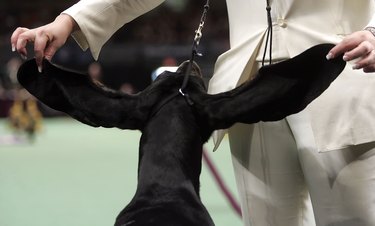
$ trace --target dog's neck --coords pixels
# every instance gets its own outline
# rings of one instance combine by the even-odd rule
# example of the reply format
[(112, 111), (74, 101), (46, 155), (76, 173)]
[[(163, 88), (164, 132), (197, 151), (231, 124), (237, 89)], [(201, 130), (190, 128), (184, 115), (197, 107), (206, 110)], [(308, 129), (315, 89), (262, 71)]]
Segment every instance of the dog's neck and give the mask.
[(181, 188), (187, 188), (189, 187), (199, 195), (199, 176), (201, 171), (202, 149), (203, 142), (200, 129), (191, 108), (188, 106), (182, 96), (180, 96), (164, 106), (148, 123), (142, 132), (140, 151), (138, 177), (138, 185), (137, 194), (144, 192), (149, 193), (148, 189), (155, 191), (162, 191), (172, 192)]

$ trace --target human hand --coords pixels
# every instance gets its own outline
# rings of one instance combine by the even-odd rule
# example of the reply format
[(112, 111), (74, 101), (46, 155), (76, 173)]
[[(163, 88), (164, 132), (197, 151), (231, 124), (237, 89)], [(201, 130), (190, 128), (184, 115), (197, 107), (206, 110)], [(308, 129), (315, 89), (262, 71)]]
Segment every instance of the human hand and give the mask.
[(330, 51), (327, 56), (327, 60), (332, 59), (340, 55), (340, 54), (344, 54), (343, 59), (346, 61), (356, 60), (353, 67), (356, 70), (361, 69), (365, 72), (375, 72), (375, 35), (371, 31), (366, 30), (355, 32), (345, 38), (333, 48)]
[(34, 43), (34, 52), (39, 71), (42, 72), (42, 61), (44, 57), (48, 60), (51, 60), (54, 55), (59, 48), (64, 45), (67, 39), (72, 32), (78, 28), (78, 26), (75, 22), (73, 18), (65, 14), (61, 14), (51, 23), (34, 29), (30, 29), (21, 27), (17, 28), (12, 34), (11, 39), (12, 51), (16, 51), (20, 54), (23, 59), (27, 59), (27, 54), (26, 45), (29, 43)]

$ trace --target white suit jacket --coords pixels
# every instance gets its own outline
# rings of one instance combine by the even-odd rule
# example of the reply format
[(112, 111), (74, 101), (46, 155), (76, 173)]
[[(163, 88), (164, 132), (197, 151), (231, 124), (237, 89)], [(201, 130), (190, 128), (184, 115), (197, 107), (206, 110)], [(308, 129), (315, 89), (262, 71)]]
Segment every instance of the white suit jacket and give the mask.
[[(375, 25), (375, 19), (371, 19), (375, 12), (375, 3), (371, 0), (271, 0), (273, 27), (273, 60), (282, 60), (292, 57), (312, 46), (321, 43), (337, 43), (344, 37), (367, 26)], [(307, 110), (311, 116), (311, 125), (319, 151), (325, 151), (339, 149), (349, 145), (353, 145), (375, 141), (375, 109), (375, 75), (367, 74), (352, 69), (349, 63), (346, 69), (327, 91), (310, 105)], [(230, 32), (230, 50), (219, 57), (215, 66), (215, 71), (209, 85), (209, 93), (215, 93), (226, 91), (234, 88), (254, 74), (263, 51), (265, 33), (267, 28), (266, 7), (266, 0), (227, 0)], [(163, 2), (163, 0), (82, 0), (75, 5), (63, 12), (70, 15), (75, 19), (81, 30), (72, 35), (83, 49), (90, 48), (93, 56), (97, 58), (104, 43), (121, 27), (128, 22), (152, 9)], [(215, 137), (219, 141), (223, 137), (223, 133), (217, 133)]]

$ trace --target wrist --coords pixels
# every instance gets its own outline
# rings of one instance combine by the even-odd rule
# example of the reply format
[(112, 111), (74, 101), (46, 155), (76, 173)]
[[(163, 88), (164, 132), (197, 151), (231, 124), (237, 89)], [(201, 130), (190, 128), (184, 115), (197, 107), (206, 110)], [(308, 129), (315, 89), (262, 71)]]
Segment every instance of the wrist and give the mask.
[(367, 31), (369, 31), (375, 38), (375, 27), (369, 26), (363, 29)]
[(56, 17), (55, 22), (60, 23), (62, 23), (64, 25), (65, 29), (67, 29), (69, 33), (70, 34), (80, 29), (79, 28), (79, 27), (75, 20), (69, 15), (67, 14), (60, 14), (60, 15)]

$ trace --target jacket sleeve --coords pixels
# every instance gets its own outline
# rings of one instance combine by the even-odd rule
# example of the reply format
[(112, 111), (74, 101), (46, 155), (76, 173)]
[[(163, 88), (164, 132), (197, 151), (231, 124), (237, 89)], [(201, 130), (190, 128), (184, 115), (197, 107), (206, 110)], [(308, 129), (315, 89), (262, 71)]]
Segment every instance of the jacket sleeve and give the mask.
[(366, 27), (375, 27), (375, 14), (374, 14), (369, 22)]
[(162, 3), (165, 0), (82, 0), (61, 13), (70, 15), (76, 22), (81, 29), (72, 34), (73, 37), (83, 50), (90, 48), (92, 55), (97, 60), (102, 47), (115, 32), (125, 24), (131, 21), (137, 17), (149, 11)]

